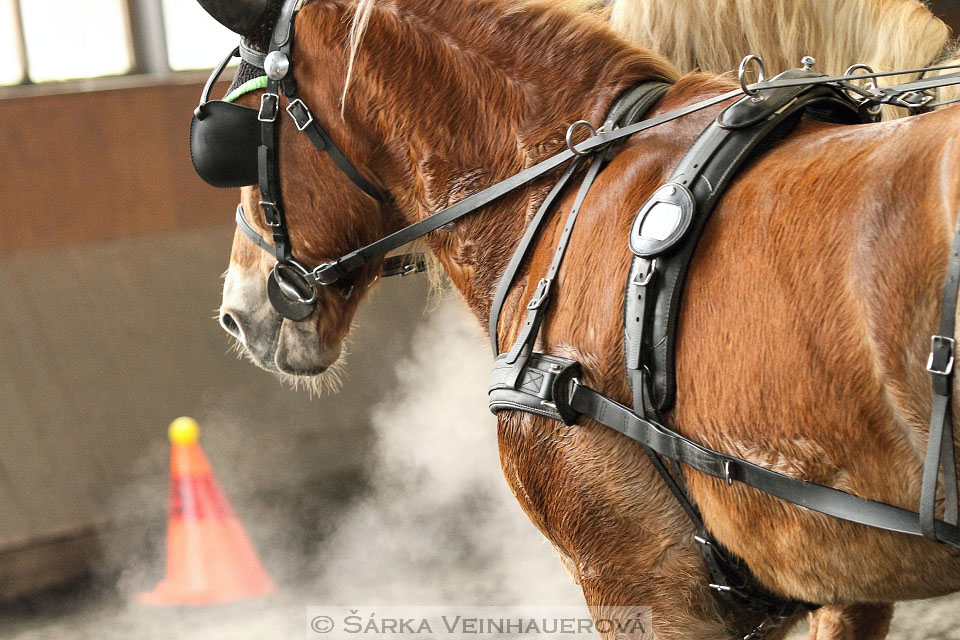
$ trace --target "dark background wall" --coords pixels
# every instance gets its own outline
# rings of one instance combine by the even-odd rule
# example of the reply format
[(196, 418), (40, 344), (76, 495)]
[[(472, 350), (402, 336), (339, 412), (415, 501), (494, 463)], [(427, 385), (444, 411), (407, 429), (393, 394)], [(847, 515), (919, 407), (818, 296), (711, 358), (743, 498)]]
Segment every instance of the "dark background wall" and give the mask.
[(960, 1), (956, 0), (932, 0), (929, 4), (932, 11), (947, 23), (951, 27), (954, 37), (960, 36)]

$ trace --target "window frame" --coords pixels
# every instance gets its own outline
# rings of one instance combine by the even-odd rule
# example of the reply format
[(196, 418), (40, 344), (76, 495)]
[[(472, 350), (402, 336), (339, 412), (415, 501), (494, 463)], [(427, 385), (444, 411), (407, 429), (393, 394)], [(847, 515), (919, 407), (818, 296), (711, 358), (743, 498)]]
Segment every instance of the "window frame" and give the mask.
[(122, 0), (131, 51), (131, 68), (126, 74), (54, 81), (34, 82), (29, 75), (29, 59), (27, 53), (20, 5), (23, 0), (13, 0), (12, 7), (16, 47), (20, 54), (21, 80), (18, 84), (0, 85), (0, 99), (68, 93), (75, 93), (169, 84), (186, 84), (203, 82), (216, 61), (212, 60), (208, 69), (188, 70), (177, 71), (170, 68), (167, 47), (167, 37), (162, 0)]

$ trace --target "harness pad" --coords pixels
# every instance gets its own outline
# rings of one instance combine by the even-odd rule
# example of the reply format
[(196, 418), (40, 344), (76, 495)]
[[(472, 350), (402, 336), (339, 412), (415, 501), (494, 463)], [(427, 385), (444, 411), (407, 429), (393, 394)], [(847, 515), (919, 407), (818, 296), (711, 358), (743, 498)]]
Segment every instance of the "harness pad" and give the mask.
[[(667, 183), (657, 191), (639, 211), (630, 235), (630, 247), (635, 255), (626, 289), (624, 331), (628, 379), (634, 394), (634, 407), (652, 417), (672, 408), (676, 393), (675, 368), (675, 338), (684, 282), (696, 246), (714, 207), (744, 164), (790, 133), (805, 113), (822, 120), (838, 123), (859, 123), (871, 118), (838, 89), (824, 84), (769, 89), (757, 97), (744, 97), (723, 111), (701, 135), (677, 166)], [(814, 71), (795, 69), (779, 75), (775, 80), (821, 77)]]

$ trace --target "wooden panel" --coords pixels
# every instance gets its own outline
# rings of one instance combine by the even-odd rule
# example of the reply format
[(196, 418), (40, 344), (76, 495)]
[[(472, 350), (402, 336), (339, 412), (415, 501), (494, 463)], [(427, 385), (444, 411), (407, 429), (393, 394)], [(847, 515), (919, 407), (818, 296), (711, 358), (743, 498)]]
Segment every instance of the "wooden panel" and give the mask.
[(0, 99), (0, 203), (5, 232), (0, 235), (0, 254), (130, 236), (208, 226), (231, 221), (238, 191), (210, 188), (195, 175), (189, 156), (189, 123), (202, 87), (196, 84), (173, 84), (88, 92)]

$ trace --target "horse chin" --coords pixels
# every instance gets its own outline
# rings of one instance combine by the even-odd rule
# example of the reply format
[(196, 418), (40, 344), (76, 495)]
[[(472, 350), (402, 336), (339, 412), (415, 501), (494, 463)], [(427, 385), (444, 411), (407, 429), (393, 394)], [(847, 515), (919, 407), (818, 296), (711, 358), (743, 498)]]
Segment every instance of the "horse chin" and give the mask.
[(312, 393), (337, 392), (341, 386), (341, 374), (344, 362), (342, 343), (332, 348), (320, 349), (318, 336), (309, 326), (299, 323), (278, 319), (281, 324), (275, 340), (264, 348), (254, 348), (239, 341), (237, 343), (239, 351), (258, 367), (274, 374), (283, 382), (295, 389), (305, 388)]

